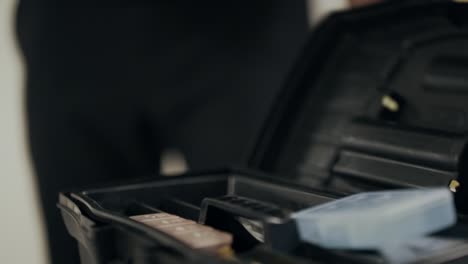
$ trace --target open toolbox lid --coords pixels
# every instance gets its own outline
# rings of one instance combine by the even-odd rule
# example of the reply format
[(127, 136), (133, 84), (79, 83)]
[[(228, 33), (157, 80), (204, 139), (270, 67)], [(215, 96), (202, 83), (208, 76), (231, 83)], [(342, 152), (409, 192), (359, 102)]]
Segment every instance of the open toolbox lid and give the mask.
[(311, 37), (283, 90), (279, 95), (258, 141), (249, 166), (274, 175), (290, 178), (303, 184), (349, 193), (381, 188), (447, 186), (452, 179), (457, 179), (461, 184), (459, 191), (463, 190), (463, 175), (468, 164), (465, 153), (468, 133), (468, 5), (451, 1), (394, 1), (354, 11), (334, 14), (322, 23)]

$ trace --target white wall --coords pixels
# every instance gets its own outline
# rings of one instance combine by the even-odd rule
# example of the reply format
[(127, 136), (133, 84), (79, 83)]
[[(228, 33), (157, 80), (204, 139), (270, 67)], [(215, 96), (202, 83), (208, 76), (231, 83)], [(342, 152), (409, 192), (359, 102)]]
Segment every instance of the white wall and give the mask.
[(14, 28), (15, 0), (0, 0), (0, 214), (0, 263), (19, 264), (25, 263), (38, 264), (47, 263), (46, 247), (36, 188), (30, 166), (25, 137), (25, 121), (23, 113), (23, 91), (24, 75), (22, 61), (14, 38)]

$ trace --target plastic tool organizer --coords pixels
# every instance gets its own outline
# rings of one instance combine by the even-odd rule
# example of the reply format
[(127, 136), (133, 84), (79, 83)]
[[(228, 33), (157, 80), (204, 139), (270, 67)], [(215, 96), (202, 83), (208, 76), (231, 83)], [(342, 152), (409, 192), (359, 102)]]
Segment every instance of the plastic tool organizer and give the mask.
[(462, 216), (468, 209), (464, 203), (467, 165), (465, 153), (468, 129), (468, 5), (451, 1), (416, 1), (394, 1), (358, 10), (333, 15), (315, 30), (275, 105), (255, 146), (246, 169), (190, 173), (180, 177), (142, 179), (132, 183), (61, 193), (59, 203), (65, 224), (70, 234), (77, 240), (83, 263), (223, 263), (227, 261), (194, 250), (168, 235), (132, 220), (130, 216), (164, 212), (199, 222), (233, 235), (233, 247), (238, 262), (251, 263), (385, 263), (386, 258), (376, 252), (329, 250), (298, 241), (296, 226), (289, 216), (299, 211), (347, 195), (366, 191), (407, 187), (451, 186), (455, 191), (459, 217), (457, 226), (435, 234), (429, 244), (407, 245), (413, 263), (462, 263), (468, 260), (468, 225)]

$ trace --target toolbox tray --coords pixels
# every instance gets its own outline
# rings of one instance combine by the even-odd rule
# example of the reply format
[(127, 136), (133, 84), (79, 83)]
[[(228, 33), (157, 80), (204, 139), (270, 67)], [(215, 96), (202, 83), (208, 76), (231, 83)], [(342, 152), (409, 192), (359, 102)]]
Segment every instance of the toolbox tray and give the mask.
[[(233, 247), (239, 260), (248, 263), (255, 261), (262, 263), (326, 263), (381, 263), (385, 260), (375, 252), (345, 251), (331, 251), (297, 241), (295, 226), (287, 217), (290, 213), (335, 199), (338, 195), (289, 183), (281, 180), (274, 180), (257, 172), (230, 169), (149, 180), (92, 189), (85, 191), (61, 194), (59, 206), (68, 231), (78, 242), (83, 263), (224, 263), (223, 261), (197, 252), (161, 232), (129, 219), (133, 215), (166, 212), (206, 224), (234, 235)], [(468, 255), (468, 243), (462, 242), (434, 254), (422, 256), (418, 263), (442, 263), (446, 261), (459, 259)], [(241, 217), (262, 223), (264, 233), (264, 241), (260, 242), (245, 229), (235, 218)], [(457, 239), (468, 235), (468, 227), (463, 220), (459, 220), (459, 224), (436, 235), (438, 237)]]
[[(138, 264), (161, 263), (222, 263), (226, 261), (197, 252), (167, 235), (128, 218), (133, 215), (160, 212), (172, 213), (232, 233), (234, 238), (233, 247), (239, 261), (247, 263), (385, 263), (386, 259), (374, 251), (333, 251), (297, 241), (296, 228), (288, 215), (302, 209), (358, 192), (394, 188), (446, 186), (455, 179), (459, 185), (455, 196), (457, 208), (460, 214), (457, 226), (433, 235), (459, 241), (447, 248), (420, 253), (419, 263), (461, 263), (468, 261), (468, 226), (463, 216), (468, 209), (465, 203), (466, 146), (468, 129), (468, 5), (449, 1), (415, 1), (395, 1), (332, 15), (316, 28), (271, 111), (270, 116), (251, 151), (252, 155), (245, 169), (230, 169), (198, 173), (192, 172), (182, 176), (153, 178), (61, 193), (58, 205), (69, 233), (77, 240), (82, 263), (131, 263)], [(250, 231), (248, 225), (257, 227), (257, 233)]]

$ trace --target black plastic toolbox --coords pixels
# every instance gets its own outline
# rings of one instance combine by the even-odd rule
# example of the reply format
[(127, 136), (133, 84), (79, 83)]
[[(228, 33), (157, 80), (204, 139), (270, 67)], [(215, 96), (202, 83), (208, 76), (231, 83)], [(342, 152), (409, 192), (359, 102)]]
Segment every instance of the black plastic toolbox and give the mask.
[[(451, 1), (392, 1), (366, 8), (332, 15), (315, 30), (275, 105), (255, 146), (247, 169), (230, 169), (190, 174), (168, 178), (153, 178), (60, 194), (59, 205), (68, 231), (78, 241), (82, 263), (222, 263), (226, 261), (202, 254), (162, 233), (131, 220), (127, 216), (163, 211), (200, 222), (233, 233), (235, 249), (239, 262), (254, 263), (385, 263), (385, 259), (376, 252), (332, 251), (297, 241), (295, 226), (288, 217), (292, 212), (354, 193), (373, 190), (412, 187), (448, 186), (452, 180), (457, 182), (455, 198), (460, 215), (458, 225), (433, 236), (458, 240), (449, 247), (420, 251), (419, 263), (468, 263), (468, 224), (463, 216), (468, 210), (464, 178), (467, 168), (466, 146), (468, 131), (468, 5)], [(259, 224), (260, 238), (248, 230), (246, 224)]]

